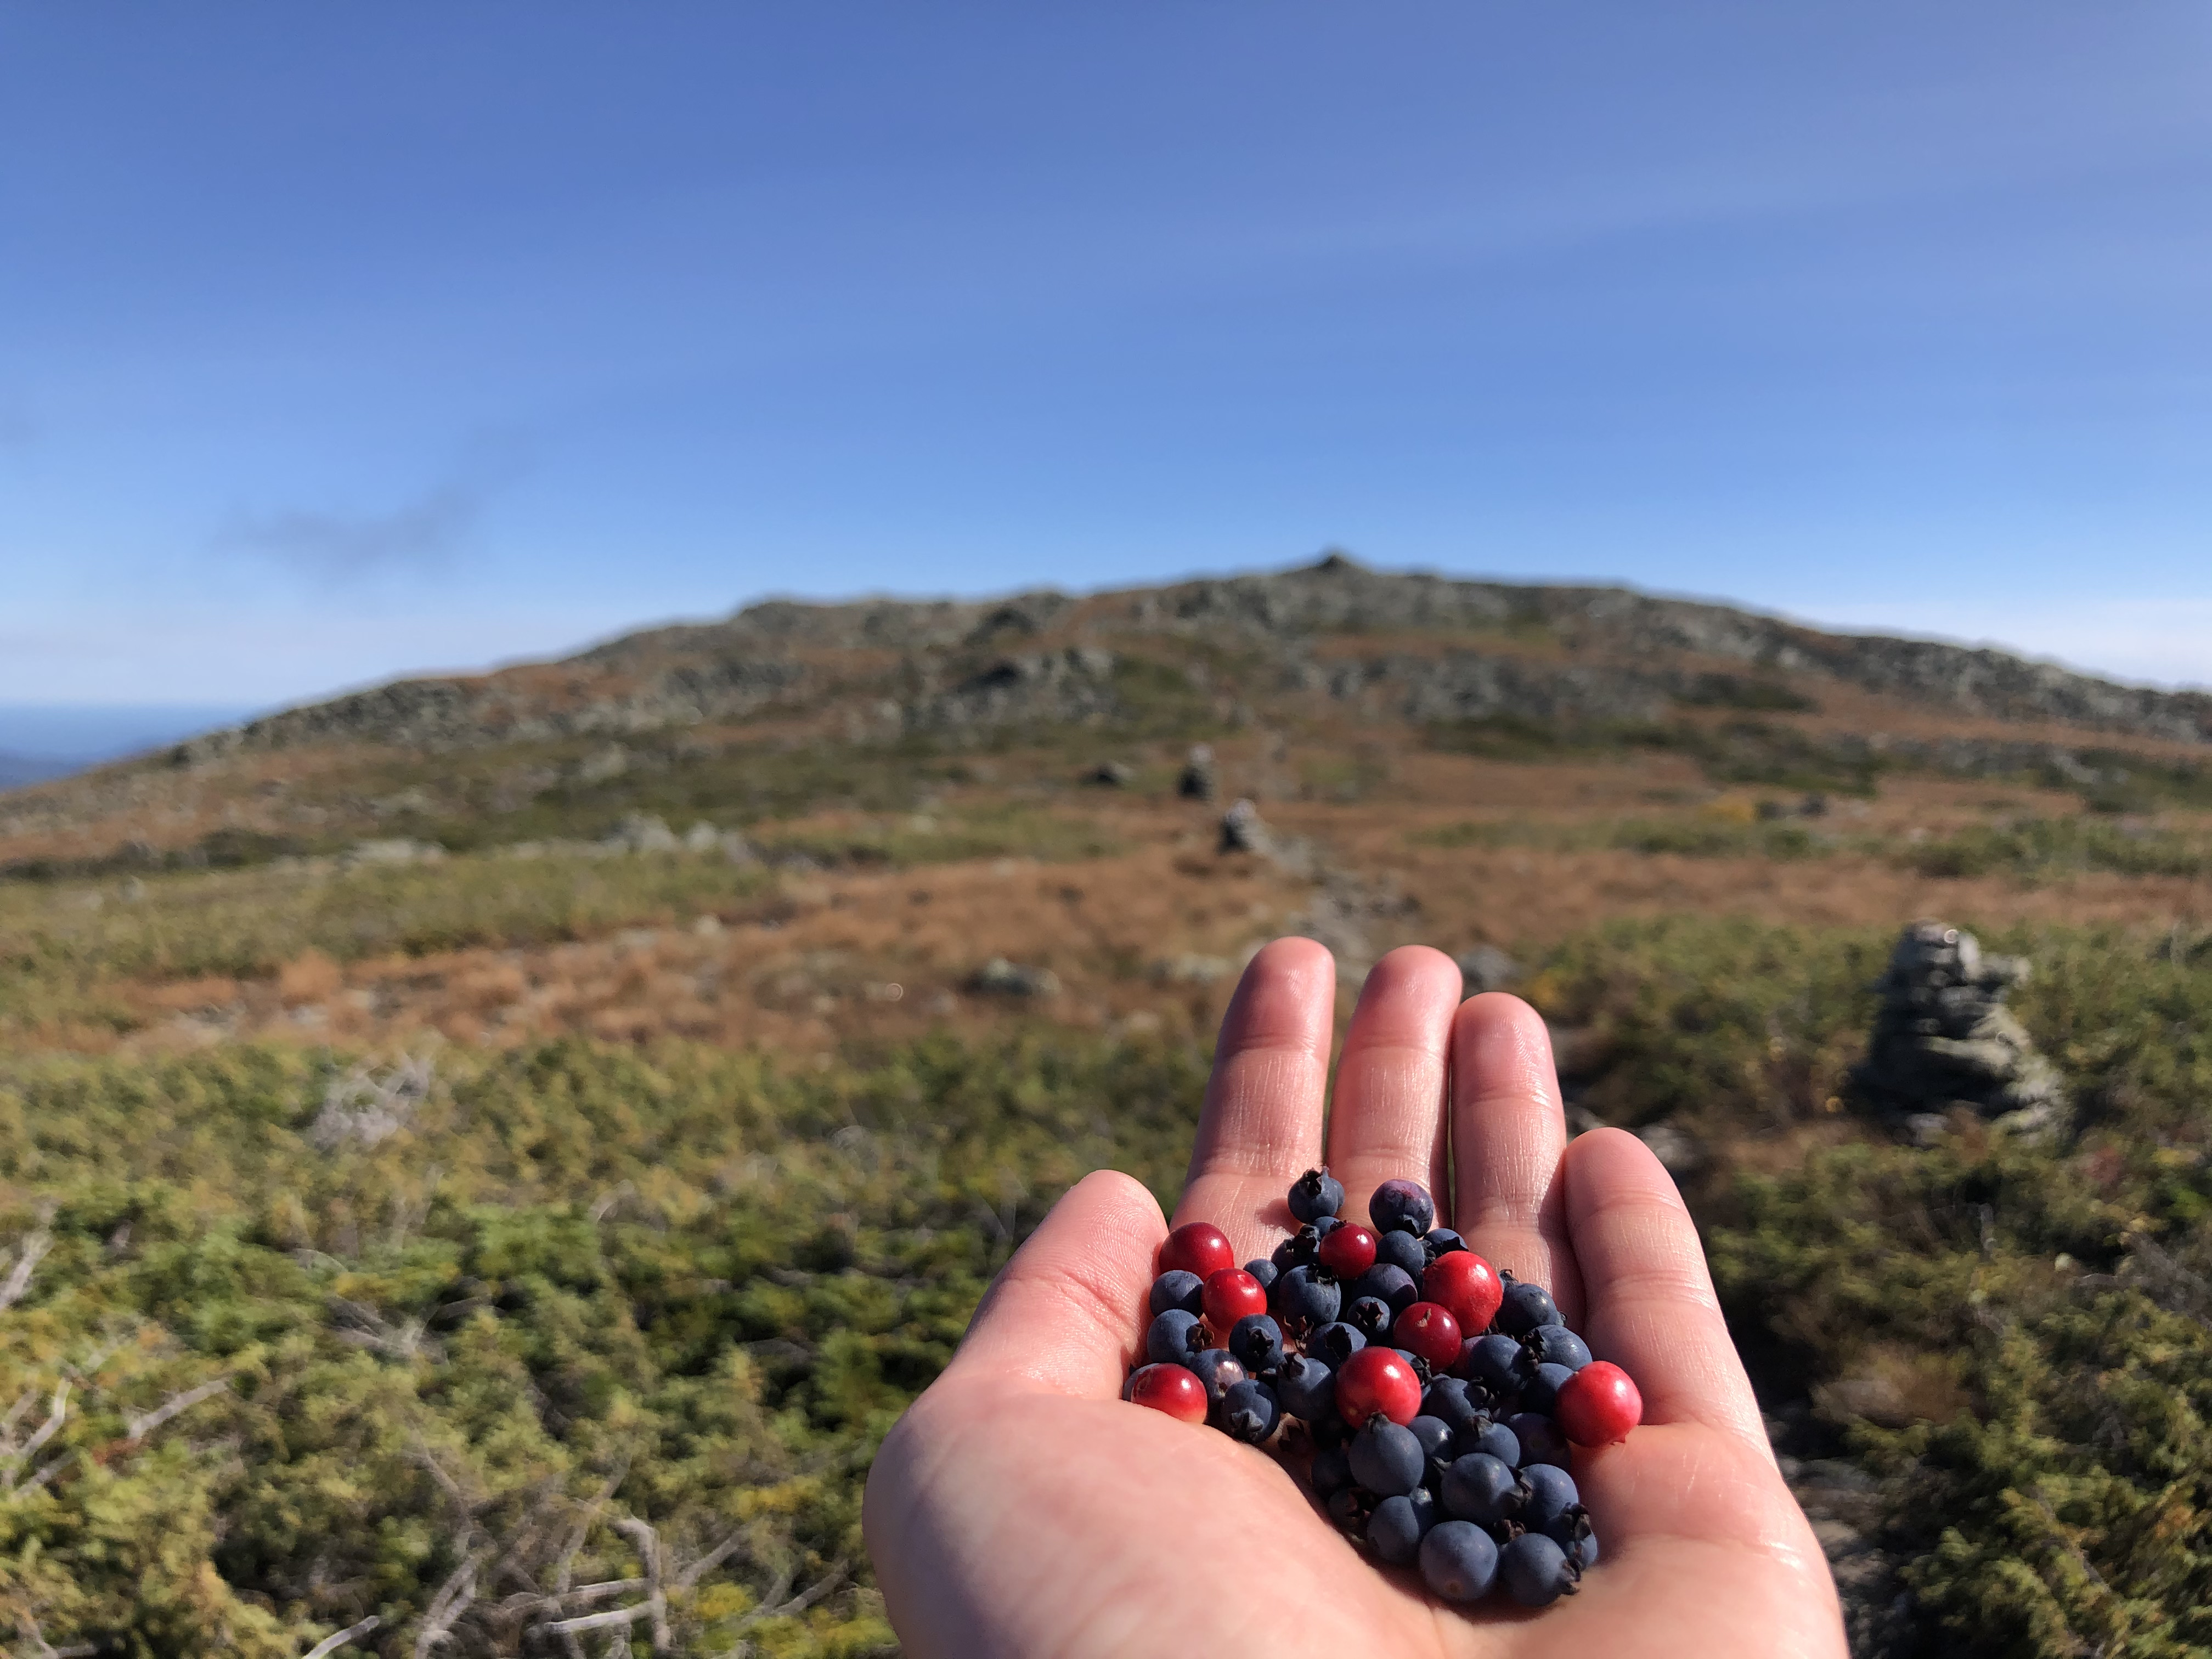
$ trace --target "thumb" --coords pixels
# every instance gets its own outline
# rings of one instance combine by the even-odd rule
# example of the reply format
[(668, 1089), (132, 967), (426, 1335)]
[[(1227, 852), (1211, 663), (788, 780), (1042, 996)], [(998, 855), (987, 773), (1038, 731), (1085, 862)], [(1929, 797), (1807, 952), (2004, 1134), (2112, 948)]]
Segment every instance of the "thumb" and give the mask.
[(1108, 1399), (1118, 1395), (1140, 1334), (1142, 1313), (1158, 1249), (1167, 1231), (1159, 1206), (1146, 1188), (1123, 1173), (1102, 1170), (1085, 1177), (1063, 1196), (998, 1276), (981, 1302), (949, 1372), (1001, 1376), (1052, 1392)]

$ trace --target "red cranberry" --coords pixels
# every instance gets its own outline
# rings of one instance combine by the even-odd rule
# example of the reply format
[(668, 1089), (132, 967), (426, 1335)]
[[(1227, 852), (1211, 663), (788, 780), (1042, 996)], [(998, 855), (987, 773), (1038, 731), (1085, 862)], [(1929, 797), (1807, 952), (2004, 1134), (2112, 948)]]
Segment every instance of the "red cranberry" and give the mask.
[(1449, 1310), (1468, 1338), (1483, 1334), (1496, 1316), (1504, 1298), (1504, 1285), (1498, 1273), (1486, 1260), (1468, 1250), (1455, 1250), (1437, 1258), (1427, 1266), (1421, 1280), (1424, 1297)]
[(1163, 1273), (1177, 1270), (1191, 1272), (1204, 1279), (1222, 1270), (1237, 1266), (1231, 1245), (1223, 1231), (1210, 1224), (1197, 1221), (1173, 1230), (1160, 1249), (1158, 1271)]
[(1437, 1374), (1443, 1374), (1460, 1358), (1462, 1341), (1460, 1325), (1449, 1310), (1434, 1302), (1415, 1302), (1399, 1315), (1392, 1328), (1391, 1344), (1418, 1355)]
[(1347, 1424), (1361, 1427), (1378, 1412), (1403, 1426), (1419, 1414), (1423, 1387), (1411, 1365), (1395, 1350), (1376, 1344), (1361, 1349), (1346, 1359), (1336, 1374), (1335, 1397), (1340, 1413)]
[(1642, 1419), (1643, 1405), (1639, 1389), (1626, 1371), (1607, 1361), (1595, 1361), (1577, 1370), (1559, 1389), (1554, 1414), (1559, 1427), (1574, 1444), (1589, 1447), (1623, 1441)]
[(1217, 1337), (1224, 1340), (1239, 1320), (1249, 1315), (1268, 1312), (1268, 1292), (1256, 1277), (1242, 1268), (1230, 1267), (1208, 1276), (1202, 1289), (1203, 1316)]
[(1375, 1264), (1377, 1247), (1376, 1235), (1366, 1226), (1348, 1223), (1332, 1231), (1319, 1241), (1316, 1252), (1319, 1265), (1340, 1279), (1348, 1281), (1359, 1277)]
[(1153, 1364), (1141, 1368), (1131, 1376), (1127, 1396), (1134, 1403), (1156, 1409), (1188, 1424), (1200, 1425), (1207, 1420), (1209, 1403), (1205, 1385), (1194, 1373), (1182, 1366), (1171, 1364)]

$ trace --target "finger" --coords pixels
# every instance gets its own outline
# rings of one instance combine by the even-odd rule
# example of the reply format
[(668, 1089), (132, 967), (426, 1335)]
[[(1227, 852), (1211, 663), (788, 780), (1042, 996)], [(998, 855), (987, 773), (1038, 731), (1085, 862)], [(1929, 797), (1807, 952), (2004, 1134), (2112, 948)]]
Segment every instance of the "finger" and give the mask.
[(1291, 1224), (1285, 1198), (1292, 1181), (1319, 1161), (1328, 1062), (1334, 1028), (1334, 968), (1329, 951), (1312, 940), (1288, 937), (1265, 945), (1247, 968), (1225, 1016), (1176, 1222), (1206, 1220), (1226, 1231), (1240, 1261), (1267, 1254)]
[(991, 1373), (1058, 1393), (1110, 1399), (1118, 1394), (1135, 1354), (1156, 1254), (1166, 1231), (1156, 1199), (1139, 1182), (1115, 1170), (1095, 1171), (1066, 1193), (994, 1280), (971, 1322), (951, 1369)]
[(1493, 992), (1471, 999), (1460, 1006), (1453, 1027), (1453, 1098), (1450, 1118), (1454, 1224), (1474, 1249), (1498, 1267), (1547, 1287), (1571, 1323), (1579, 1316), (1582, 1294), (1565, 1214), (1559, 1161), (1566, 1143), (1565, 1119), (1548, 1034), (1537, 1012), (1516, 997)]
[(1642, 1393), (1646, 1423), (1698, 1422), (1735, 1434), (1770, 1455), (1760, 1413), (1722, 1314), (1696, 1230), (1671, 1177), (1644, 1143), (1623, 1131), (1601, 1128), (1576, 1139), (1565, 1160), (1566, 1209), (1588, 1304), (1582, 1329), (1595, 1354), (1626, 1368)]
[(1445, 1172), (1444, 1101), (1453, 1015), (1462, 988), (1462, 973), (1449, 957), (1429, 947), (1410, 946), (1391, 951), (1372, 968), (1360, 993), (1339, 1066), (1327, 1141), (1330, 1170), (1346, 1186), (1348, 1213), (1365, 1219), (1367, 1199), (1382, 1182), (1397, 1177), (1422, 1181), (1443, 1202)]

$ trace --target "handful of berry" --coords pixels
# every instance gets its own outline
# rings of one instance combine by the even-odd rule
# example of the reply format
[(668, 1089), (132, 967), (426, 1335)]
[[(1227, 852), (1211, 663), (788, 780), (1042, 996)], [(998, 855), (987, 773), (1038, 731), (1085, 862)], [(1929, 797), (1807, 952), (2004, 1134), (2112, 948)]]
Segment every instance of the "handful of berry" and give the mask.
[(1340, 1219), (1344, 1188), (1323, 1170), (1302, 1176), (1288, 1196), (1300, 1229), (1266, 1259), (1237, 1266), (1226, 1235), (1205, 1222), (1177, 1227), (1161, 1249), (1141, 1365), (1129, 1376), (1125, 1398), (1254, 1445), (1310, 1446), (1310, 1486), (1340, 1528), (1387, 1565), (1415, 1566), (1435, 1595), (1459, 1604), (1477, 1602), (1498, 1582), (1522, 1606), (1542, 1607), (1572, 1591), (1599, 1556), (1599, 1542), (1570, 1471), (1571, 1449), (1621, 1441), (1641, 1418), (1640, 1394), (1625, 1370), (1594, 1358), (1542, 1287), (1496, 1270), (1450, 1230), (1433, 1226), (1435, 1204), (1419, 1182), (1386, 1181), (1369, 1201), (1373, 1228)]

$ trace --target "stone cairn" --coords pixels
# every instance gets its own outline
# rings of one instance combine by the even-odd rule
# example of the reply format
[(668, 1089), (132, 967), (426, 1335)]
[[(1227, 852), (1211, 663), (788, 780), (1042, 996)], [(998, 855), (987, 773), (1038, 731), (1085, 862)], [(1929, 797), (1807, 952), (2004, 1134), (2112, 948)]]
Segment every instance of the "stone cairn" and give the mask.
[(2045, 1131), (2060, 1124), (2067, 1110), (2063, 1083), (2003, 1000), (2030, 972), (2027, 959), (1983, 955), (1974, 935), (1940, 922), (1922, 921), (1905, 927), (1875, 988), (1882, 999), (1873, 1028), (1869, 1054), (1853, 1079), (1872, 1105), (1899, 1120), (1915, 1139), (1926, 1143), (1944, 1131), (1949, 1113), (1962, 1107), (2008, 1131)]
[(1201, 744), (1192, 747), (1178, 781), (1178, 794), (1184, 799), (1209, 801), (1215, 799), (1219, 787), (1213, 753), (1210, 746)]

